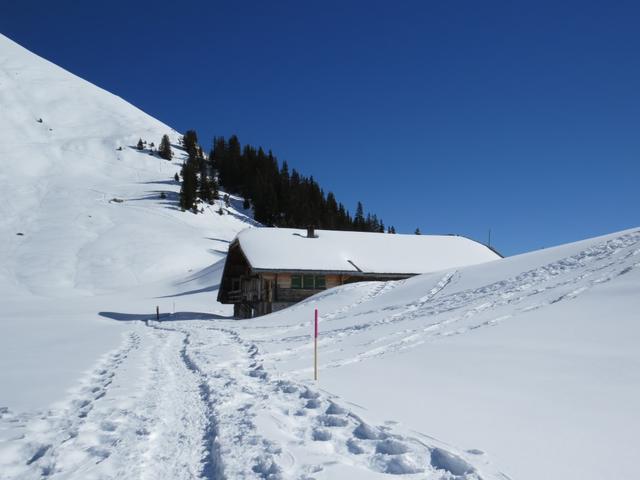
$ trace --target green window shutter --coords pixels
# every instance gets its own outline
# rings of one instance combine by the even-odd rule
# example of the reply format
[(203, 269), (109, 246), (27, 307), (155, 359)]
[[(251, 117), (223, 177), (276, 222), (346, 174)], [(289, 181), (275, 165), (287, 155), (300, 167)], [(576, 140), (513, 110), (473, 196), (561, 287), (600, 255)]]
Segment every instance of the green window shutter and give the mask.
[(306, 289), (314, 289), (314, 276), (312, 275), (304, 275), (303, 278), (303, 288)]
[(291, 288), (294, 289), (298, 289), (302, 288), (302, 279), (300, 275), (292, 275), (291, 278)]
[(325, 277), (323, 276), (316, 276), (315, 279), (315, 288), (318, 289), (324, 289), (326, 288), (326, 284)]

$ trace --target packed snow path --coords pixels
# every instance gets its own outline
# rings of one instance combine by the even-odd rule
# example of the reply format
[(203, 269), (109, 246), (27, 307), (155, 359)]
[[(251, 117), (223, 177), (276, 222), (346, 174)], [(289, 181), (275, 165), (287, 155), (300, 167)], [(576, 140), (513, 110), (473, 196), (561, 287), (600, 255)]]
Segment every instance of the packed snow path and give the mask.
[(311, 385), (278, 378), (265, 370), (257, 346), (244, 340), (232, 329), (211, 326), (211, 322), (149, 322), (148, 326), (139, 325), (125, 339), (121, 348), (105, 356), (66, 404), (32, 415), (14, 415), (6, 409), (2, 412), (3, 437), (1, 478), (29, 479), (114, 478), (230, 479), (241, 478), (309, 478), (362, 473), (367, 479), (382, 474), (408, 475), (412, 478), (443, 479), (503, 478), (495, 475), (484, 476), (462, 456), (428, 437), (409, 436), (393, 425), (373, 425), (349, 408), (348, 404)]

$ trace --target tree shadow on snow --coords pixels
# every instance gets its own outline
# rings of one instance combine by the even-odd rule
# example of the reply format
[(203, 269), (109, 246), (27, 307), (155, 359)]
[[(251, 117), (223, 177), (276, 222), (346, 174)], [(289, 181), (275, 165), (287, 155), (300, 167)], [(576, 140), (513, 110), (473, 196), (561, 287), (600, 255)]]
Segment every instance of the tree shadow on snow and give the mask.
[[(172, 210), (181, 210), (179, 207), (179, 194), (175, 192), (154, 190), (150, 193), (146, 195), (138, 197), (132, 198), (127, 199), (128, 202), (151, 201), (155, 201), (165, 208)], [(165, 194), (164, 198), (160, 197), (163, 192)]]
[[(158, 200), (162, 201), (159, 203), (177, 203), (179, 199), (179, 194), (175, 192), (158, 190), (152, 190), (147, 194), (142, 196), (129, 198), (128, 197), (127, 201), (139, 201)], [(165, 194), (165, 198), (160, 197), (163, 192)]]
[(138, 182), (138, 184), (143, 185), (152, 185), (156, 184), (161, 185), (180, 185), (180, 182), (175, 181), (175, 179), (170, 179), (168, 180), (157, 180), (142, 182)]
[(214, 241), (217, 241), (226, 243), (230, 243), (230, 240), (223, 239), (219, 238), (211, 237), (206, 237), (206, 239)]
[[(169, 313), (160, 313), (160, 321), (164, 322), (169, 321), (202, 320), (226, 320), (234, 318), (230, 317), (202, 312), (177, 312), (173, 314)], [(125, 322), (138, 321), (155, 321), (157, 318), (155, 312), (138, 314), (129, 313), (113, 312), (104, 311), (99, 313), (100, 316), (113, 320)]]

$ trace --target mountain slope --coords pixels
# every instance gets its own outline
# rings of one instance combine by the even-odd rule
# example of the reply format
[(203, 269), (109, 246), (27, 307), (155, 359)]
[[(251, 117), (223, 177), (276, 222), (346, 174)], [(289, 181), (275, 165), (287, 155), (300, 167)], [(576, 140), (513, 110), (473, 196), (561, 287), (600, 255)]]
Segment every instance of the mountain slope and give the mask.
[[(185, 156), (179, 153), (171, 163), (131, 148), (141, 138), (158, 145), (162, 134), (169, 134), (173, 143), (177, 143), (179, 136), (175, 131), (115, 96), (88, 83), (26, 51), (5, 37), (0, 37), (0, 100), (4, 112), (0, 120), (0, 141), (2, 196), (2, 279), (13, 288), (49, 295), (72, 290), (96, 292), (166, 277), (174, 273), (175, 264), (186, 266), (201, 265), (202, 257), (192, 258), (193, 250), (205, 250), (193, 243), (194, 229), (209, 226), (217, 220), (219, 230), (237, 231), (239, 227), (234, 220), (214, 217), (210, 211), (208, 218), (179, 214), (174, 207), (177, 188), (171, 180)], [(168, 201), (160, 202), (160, 191), (166, 191)], [(121, 205), (111, 201), (114, 197), (125, 200)], [(181, 241), (184, 248), (175, 248)]]
[[(220, 205), (206, 208), (202, 216), (177, 210), (178, 184), (173, 179), (186, 154), (174, 147), (175, 158), (170, 162), (132, 148), (140, 138), (158, 145), (163, 134), (168, 134), (173, 144), (178, 144), (178, 133), (116, 96), (85, 81), (35, 55), (0, 34), (0, 195), (0, 289), (3, 305), (0, 315), (0, 348), (5, 354), (0, 375), (3, 392), (2, 405), (45, 405), (63, 395), (80, 373), (92, 365), (98, 354), (118, 345), (123, 327), (98, 316), (100, 310), (128, 311), (122, 299), (143, 303), (149, 311), (161, 302), (150, 297), (189, 289), (189, 282), (178, 288), (174, 284), (224, 257), (228, 241), (251, 223), (236, 198), (224, 217), (214, 212)], [(213, 296), (208, 307), (213, 308)]]

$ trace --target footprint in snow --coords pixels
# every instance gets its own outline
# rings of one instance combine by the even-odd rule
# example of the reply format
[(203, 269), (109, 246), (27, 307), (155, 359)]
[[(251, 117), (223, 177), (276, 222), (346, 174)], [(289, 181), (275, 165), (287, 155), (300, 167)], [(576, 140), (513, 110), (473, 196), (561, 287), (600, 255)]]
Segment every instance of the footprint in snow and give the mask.
[(313, 430), (312, 437), (314, 441), (327, 441), (331, 440), (332, 436), (330, 431), (326, 429), (321, 428), (317, 428)]
[(380, 440), (385, 438), (386, 434), (378, 429), (369, 425), (365, 422), (361, 422), (356, 428), (353, 432), (354, 436), (359, 439), (364, 440)]
[(339, 416), (333, 415), (320, 415), (318, 418), (318, 422), (322, 425), (328, 427), (346, 427), (348, 423), (347, 419)]
[(340, 406), (333, 402), (330, 402), (330, 406), (326, 409), (325, 413), (328, 415), (345, 415), (349, 412), (346, 409)]
[(308, 399), (305, 405), (305, 408), (310, 409), (316, 409), (320, 408), (321, 404), (321, 403), (318, 399), (314, 398)]
[(452, 453), (440, 448), (433, 448), (431, 452), (430, 462), (432, 467), (438, 470), (444, 470), (456, 476), (462, 476), (476, 472), (475, 471), (474, 467), (460, 457)]
[(376, 444), (376, 453), (388, 455), (400, 455), (408, 452), (409, 450), (408, 446), (401, 442), (397, 440), (391, 439), (386, 439), (381, 441)]

